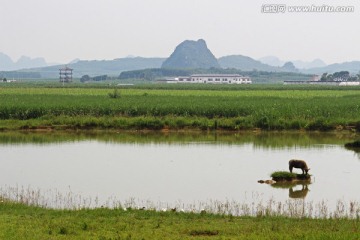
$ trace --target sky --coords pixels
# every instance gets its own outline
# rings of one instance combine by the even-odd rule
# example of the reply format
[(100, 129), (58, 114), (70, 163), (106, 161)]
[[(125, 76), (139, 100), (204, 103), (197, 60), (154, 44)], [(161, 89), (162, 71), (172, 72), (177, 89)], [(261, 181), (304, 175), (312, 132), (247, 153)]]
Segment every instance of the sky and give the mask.
[[(204, 39), (212, 52), (217, 57), (235, 54), (245, 55), (256, 59), (273, 54), (283, 60), (300, 60), (309, 61), (319, 58), (328, 63), (360, 60), (360, 1), (356, 0), (220, 0), (26, 0), (0, 0), (0, 51), (8, 55), (15, 61), (23, 55), (31, 57), (44, 57), (47, 62), (67, 63), (76, 58), (84, 60), (107, 60), (124, 57), (130, 55), (146, 57), (168, 57), (179, 43), (185, 40)], [(353, 6), (355, 11), (346, 13), (332, 12), (290, 12), (288, 8), (292, 6), (313, 6)], [(285, 11), (280, 13), (264, 13), (274, 4), (286, 5)]]

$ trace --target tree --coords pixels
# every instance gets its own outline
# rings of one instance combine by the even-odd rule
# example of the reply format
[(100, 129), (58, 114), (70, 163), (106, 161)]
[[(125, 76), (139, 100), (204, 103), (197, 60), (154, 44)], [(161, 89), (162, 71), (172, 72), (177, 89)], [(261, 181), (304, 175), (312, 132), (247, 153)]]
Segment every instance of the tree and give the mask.
[(327, 77), (327, 81), (333, 81), (333, 74), (328, 74)]
[(357, 76), (352, 76), (348, 78), (348, 81), (358, 81), (359, 80)]
[(333, 73), (333, 80), (336, 81), (347, 81), (349, 79), (350, 75), (351, 74), (347, 71), (339, 71), (341, 72), (337, 72)]
[(327, 81), (327, 77), (328, 73), (323, 73), (320, 79), (320, 81)]
[(86, 82), (91, 80), (91, 77), (88, 75), (83, 75), (80, 79), (81, 82)]
[(101, 76), (96, 76), (91, 79), (94, 81), (102, 81), (107, 80), (107, 75), (99, 75)]
[(5, 78), (3, 78), (3, 82), (7, 82), (7, 79)]

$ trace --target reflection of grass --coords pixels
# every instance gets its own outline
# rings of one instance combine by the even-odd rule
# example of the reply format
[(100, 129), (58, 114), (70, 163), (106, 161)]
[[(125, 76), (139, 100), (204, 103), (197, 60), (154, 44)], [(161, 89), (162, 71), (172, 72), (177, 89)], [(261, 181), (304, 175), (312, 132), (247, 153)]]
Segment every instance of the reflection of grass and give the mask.
[(47, 130), (39, 131), (0, 131), (0, 144), (34, 143), (43, 144), (49, 143), (70, 142), (92, 140), (103, 142), (126, 143), (177, 143), (204, 142), (218, 144), (229, 144), (234, 145), (253, 144), (255, 148), (263, 148), (278, 149), (296, 146), (306, 148), (324, 148), (326, 144), (343, 144), (344, 139), (352, 139), (350, 134), (344, 133), (310, 133), (288, 132), (260, 132), (256, 133), (250, 132), (233, 133), (229, 132), (219, 132), (215, 133), (211, 132), (195, 131), (124, 131), (106, 130), (68, 131), (51, 131)]
[(356, 140), (356, 141), (348, 143), (345, 144), (345, 147), (349, 149), (354, 150), (357, 152), (360, 152), (360, 140)]

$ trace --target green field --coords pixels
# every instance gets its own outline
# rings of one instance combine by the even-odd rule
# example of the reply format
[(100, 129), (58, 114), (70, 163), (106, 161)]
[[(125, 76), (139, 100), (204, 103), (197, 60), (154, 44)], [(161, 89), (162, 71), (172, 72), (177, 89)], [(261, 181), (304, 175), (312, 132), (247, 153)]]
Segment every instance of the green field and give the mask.
[[(97, 84), (90, 85), (70, 84), (63, 87), (56, 83), (42, 83), (40, 84), (0, 84), (0, 129), (5, 130), (32, 129), (79, 129), (172, 130), (187, 129), (194, 130), (225, 130), (234, 131), (258, 128), (266, 130), (325, 130), (345, 129), (360, 130), (360, 88), (346, 88), (311, 86), (254, 85), (243, 86), (177, 85), (146, 85), (118, 87), (114, 99), (114, 87)], [(104, 208), (92, 209), (57, 210), (25, 205), (0, 198), (0, 239), (360, 239), (360, 227), (358, 203), (352, 211), (352, 217), (331, 215), (330, 219), (286, 215), (276, 214), (267, 214), (267, 210), (256, 216), (239, 216), (206, 213), (174, 212), (170, 211), (162, 212), (150, 210), (135, 210), (119, 208), (111, 209)], [(134, 141), (145, 141), (135, 132), (125, 135), (102, 135), (94, 131), (76, 132), (75, 136), (62, 136), (60, 131), (61, 140), (51, 132), (39, 135), (32, 133), (3, 131), (0, 135), (0, 142), (4, 144), (30, 142), (43, 143), (86, 138), (95, 135), (103, 141), (123, 141), (130, 138)], [(268, 137), (252, 135), (238, 140), (240, 145), (257, 138), (256, 144), (264, 146), (283, 146), (281, 133), (277, 138), (272, 135)], [(185, 137), (194, 141), (213, 141), (214, 135), (197, 135), (195, 131)], [(171, 138), (153, 133), (156, 141), (180, 141)], [(343, 143), (344, 139), (329, 135), (326, 141)], [(217, 137), (227, 142), (227, 135), (220, 132)], [(305, 135), (303, 145), (309, 144), (309, 139)], [(292, 140), (286, 139), (288, 146), (292, 144)]]
[(360, 223), (359, 219), (338, 218), (330, 219), (291, 218), (271, 216), (247, 217), (236, 217), (229, 215), (217, 215), (205, 213), (198, 214), (167, 211), (161, 212), (140, 210), (106, 209), (108, 208), (73, 210), (54, 210), (14, 203), (1, 201), (0, 206), (0, 239), (121, 239), (344, 239), (348, 240), (360, 238)]
[(117, 98), (110, 97), (115, 91), (112, 87), (78, 85), (59, 87), (44, 86), (36, 87), (11, 87), (0, 85), (0, 129), (18, 129), (45, 128), (66, 129), (70, 128), (79, 129), (157, 129), (243, 130), (258, 128), (266, 130), (331, 130), (347, 128), (360, 130), (360, 93), (359, 88), (352, 88), (308, 86), (284, 86), (280, 85), (258, 86), (218, 86), (180, 85), (174, 86), (153, 84), (149, 85), (117, 88)]

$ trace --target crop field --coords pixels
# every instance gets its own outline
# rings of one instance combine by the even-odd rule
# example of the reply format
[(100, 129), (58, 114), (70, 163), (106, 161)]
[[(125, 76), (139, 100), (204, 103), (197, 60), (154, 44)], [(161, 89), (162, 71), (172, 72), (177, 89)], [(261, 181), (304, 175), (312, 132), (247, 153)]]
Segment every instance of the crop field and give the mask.
[(258, 128), (268, 130), (298, 129), (313, 130), (330, 130), (348, 128), (360, 129), (360, 92), (358, 88), (353, 89), (349, 88), (287, 87), (282, 86), (256, 87), (242, 87), (218, 89), (214, 85), (203, 89), (197, 86), (185, 88), (183, 86), (166, 88), (159, 84), (159, 87), (129, 87), (119, 88), (73, 87), (58, 88), (44, 87), (0, 87), (0, 128), (35, 128), (39, 126), (56, 127), (142, 129), (178, 129), (182, 128), (203, 129), (218, 129), (237, 130)]

